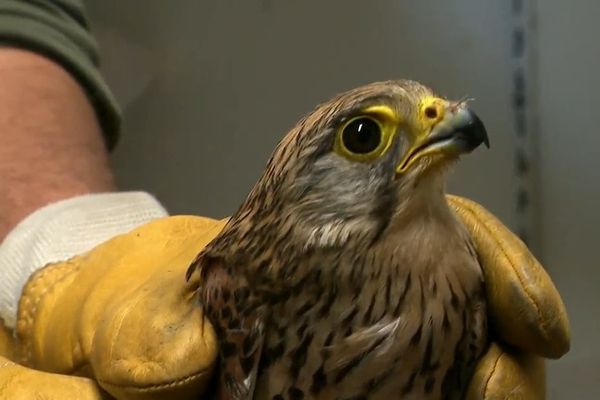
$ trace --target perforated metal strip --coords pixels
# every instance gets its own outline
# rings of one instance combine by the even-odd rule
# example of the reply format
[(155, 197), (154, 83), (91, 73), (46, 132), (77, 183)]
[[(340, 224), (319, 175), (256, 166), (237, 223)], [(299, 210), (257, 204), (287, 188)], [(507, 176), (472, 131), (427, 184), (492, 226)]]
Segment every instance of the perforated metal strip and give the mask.
[(536, 96), (537, 91), (536, 78), (537, 69), (535, 47), (535, 0), (512, 0), (511, 56), (512, 60), (512, 103), (514, 119), (515, 146), (514, 153), (514, 166), (516, 185), (514, 208), (516, 215), (516, 232), (526, 244), (535, 249), (539, 246), (538, 223), (538, 207), (539, 201), (536, 188), (537, 178), (537, 140), (538, 124), (536, 108), (537, 101)]

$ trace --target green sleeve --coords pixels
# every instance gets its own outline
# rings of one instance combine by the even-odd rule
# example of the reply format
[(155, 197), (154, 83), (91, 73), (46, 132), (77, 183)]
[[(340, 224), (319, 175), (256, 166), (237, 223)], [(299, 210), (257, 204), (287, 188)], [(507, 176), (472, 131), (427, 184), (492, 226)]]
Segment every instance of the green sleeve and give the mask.
[(99, 71), (97, 44), (91, 35), (82, 0), (0, 0), (0, 44), (28, 49), (50, 58), (61, 65), (76, 78), (85, 90), (96, 112), (105, 136), (108, 147), (112, 150), (117, 140), (120, 122), (120, 116), (117, 104)]

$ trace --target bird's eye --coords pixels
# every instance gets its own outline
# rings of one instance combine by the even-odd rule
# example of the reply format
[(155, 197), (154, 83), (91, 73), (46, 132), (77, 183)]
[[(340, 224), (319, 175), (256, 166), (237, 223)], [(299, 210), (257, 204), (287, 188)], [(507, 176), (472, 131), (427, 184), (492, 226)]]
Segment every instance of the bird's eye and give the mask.
[(362, 155), (368, 154), (376, 150), (382, 144), (382, 130), (380, 124), (372, 118), (366, 117), (360, 117), (350, 121), (342, 130), (340, 139), (346, 150), (353, 154)]
[(380, 157), (387, 152), (390, 147), (399, 124), (399, 120), (395, 115), (393, 111), (386, 106), (372, 106), (363, 113), (356, 116), (348, 120), (337, 129), (334, 145), (334, 151), (338, 154), (352, 161), (365, 162), (370, 162)]

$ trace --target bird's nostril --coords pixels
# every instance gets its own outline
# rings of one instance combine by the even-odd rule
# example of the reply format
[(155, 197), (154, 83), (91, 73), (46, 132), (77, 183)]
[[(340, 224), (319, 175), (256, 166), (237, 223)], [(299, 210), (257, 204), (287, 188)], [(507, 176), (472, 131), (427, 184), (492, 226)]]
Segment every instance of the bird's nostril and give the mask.
[(437, 118), (438, 114), (437, 110), (435, 107), (431, 106), (425, 108), (425, 116), (430, 119), (433, 119)]

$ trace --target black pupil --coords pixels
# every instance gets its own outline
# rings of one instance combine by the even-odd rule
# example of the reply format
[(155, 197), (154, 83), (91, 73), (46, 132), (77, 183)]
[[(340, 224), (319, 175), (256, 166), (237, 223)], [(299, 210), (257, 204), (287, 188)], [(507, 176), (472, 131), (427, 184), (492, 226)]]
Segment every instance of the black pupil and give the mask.
[(342, 135), (342, 139), (345, 146), (350, 152), (358, 154), (366, 154), (371, 152), (377, 148), (381, 142), (381, 133), (379, 125), (371, 119), (367, 118), (359, 118), (348, 124), (344, 129)]

